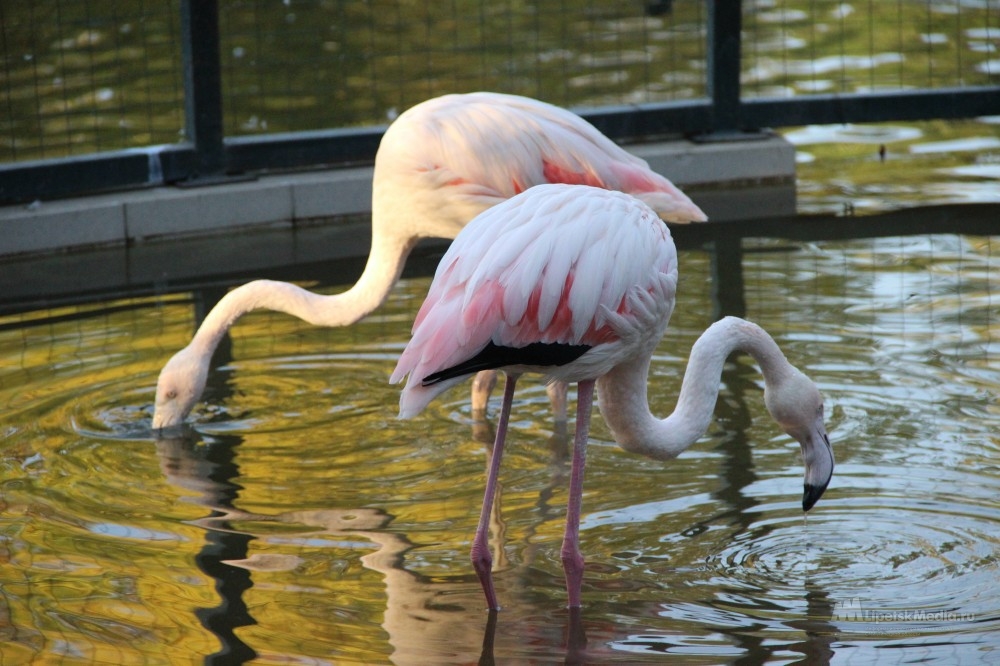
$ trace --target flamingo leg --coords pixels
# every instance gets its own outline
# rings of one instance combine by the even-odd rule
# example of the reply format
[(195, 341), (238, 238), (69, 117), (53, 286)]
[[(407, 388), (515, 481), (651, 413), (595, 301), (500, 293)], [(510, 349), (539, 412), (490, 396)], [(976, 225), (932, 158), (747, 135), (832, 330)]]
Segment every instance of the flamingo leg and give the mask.
[(484, 421), (486, 418), (489, 398), (497, 382), (498, 370), (484, 370), (477, 373), (474, 377), (471, 389), (471, 396), (472, 418), (478, 421)]
[(554, 420), (556, 424), (565, 423), (567, 419), (567, 391), (568, 387), (566, 383), (561, 381), (553, 381), (547, 385), (546, 389), (552, 408)]
[(565, 574), (569, 608), (581, 607), (581, 593), (584, 569), (584, 560), (579, 547), (579, 526), (581, 514), (584, 472), (595, 380), (580, 381), (578, 385), (577, 415), (565, 533), (561, 553)]
[[(489, 398), (496, 385), (498, 370), (483, 370), (475, 374), (471, 387), (471, 413), (474, 421), (485, 421), (487, 417), (488, 404)], [(548, 384), (546, 389), (552, 408), (554, 420), (557, 424), (564, 424), (567, 419), (567, 383), (559, 381), (555, 381)]]
[(497, 482), (515, 386), (518, 374), (507, 374), (505, 382), (504, 395), (491, 458), (487, 476), (486, 486), (480, 519), (473, 542), (471, 554), (472, 563), (481, 583), (490, 610), (499, 610), (491, 572), (493, 559), (489, 550), (487, 534), (496, 490)]

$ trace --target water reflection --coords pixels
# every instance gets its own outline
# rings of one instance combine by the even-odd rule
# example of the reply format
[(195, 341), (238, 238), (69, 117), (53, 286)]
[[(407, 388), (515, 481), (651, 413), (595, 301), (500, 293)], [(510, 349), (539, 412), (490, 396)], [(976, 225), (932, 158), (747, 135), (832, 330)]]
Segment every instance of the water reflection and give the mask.
[[(481, 645), (480, 663), (494, 663), (493, 653), (498, 623), (509, 636), (511, 627), (503, 627), (501, 613), (483, 613), (485, 621), (481, 642), (469, 620), (469, 612), (483, 609), (479, 588), (463, 580), (450, 585), (406, 570), (406, 556), (415, 546), (405, 536), (391, 531), (392, 516), (381, 510), (361, 507), (287, 512), (273, 515), (252, 513), (236, 507), (239, 496), (238, 437), (216, 437), (206, 443), (195, 430), (189, 428), (180, 436), (157, 439), (155, 445), (160, 468), (168, 482), (184, 492), (187, 500), (209, 509), (208, 515), (190, 522), (204, 529), (206, 542), (194, 559), (198, 568), (214, 580), (219, 605), (194, 610), (199, 620), (222, 644), (218, 651), (206, 657), (206, 663), (244, 663), (262, 655), (238, 637), (238, 628), (256, 624), (243, 597), (253, 587), (253, 571), (294, 570), (298, 558), (249, 553), (253, 541), (271, 539), (270, 529), (248, 529), (246, 525), (283, 525), (295, 528), (296, 540), (363, 538), (374, 550), (360, 557), (363, 566), (382, 575), (385, 587), (386, 603), (382, 625), (394, 650), (390, 658), (394, 664), (426, 664), (451, 651), (465, 656)], [(566, 613), (565, 646), (568, 663), (580, 663), (587, 638), (578, 608)], [(521, 596), (524, 589), (508, 584), (519, 579), (508, 576), (505, 594)], [(546, 638), (553, 649), (561, 644), (561, 637), (553, 634)], [(503, 552), (503, 534), (501, 529), (495, 535)], [(503, 524), (498, 511), (492, 524)], [(520, 603), (515, 596), (508, 603)]]
[[(205, 544), (195, 558), (196, 567), (213, 579), (220, 602), (216, 607), (194, 610), (201, 624), (219, 639), (222, 648), (205, 658), (208, 663), (244, 663), (261, 655), (239, 637), (238, 628), (255, 624), (243, 595), (253, 586), (253, 571), (292, 570), (301, 563), (297, 557), (251, 554), (251, 542), (273, 538), (269, 530), (259, 527), (278, 524), (296, 527), (295, 540), (307, 541), (322, 537), (344, 538), (359, 537), (375, 549), (359, 558), (365, 567), (382, 575), (386, 592), (386, 605), (382, 625), (394, 650), (391, 659), (396, 664), (423, 664), (455, 649), (461, 654), (472, 654), (476, 637), (468, 614), (482, 609), (483, 601), (476, 585), (470, 585), (468, 574), (450, 585), (406, 570), (406, 555), (415, 544), (389, 528), (394, 517), (380, 509), (359, 507), (263, 514), (248, 512), (237, 507), (240, 496), (238, 450), (242, 437), (215, 433), (208, 440), (187, 424), (171, 437), (156, 436), (155, 445), (160, 468), (166, 480), (190, 502), (208, 508), (209, 514), (189, 522), (205, 530)], [(555, 492), (566, 484), (569, 445), (565, 422), (558, 422), (549, 438), (551, 482), (540, 490), (536, 506), (541, 521), (562, 516), (562, 507), (550, 504)], [(497, 571), (511, 570), (502, 506), (503, 484), (499, 483), (490, 520), (491, 539)], [(569, 663), (575, 663), (586, 638), (578, 611), (567, 615), (566, 642)], [(491, 663), (499, 615), (493, 611), (486, 616), (480, 663)], [(230, 374), (213, 372), (209, 388), (214, 400), (222, 401), (234, 392)], [(506, 604), (517, 605), (524, 592), (522, 576), (513, 571), (503, 590)], [(232, 363), (232, 346), (228, 335), (212, 360), (215, 367)], [(473, 438), (478, 439), (492, 432), (492, 421), (482, 417), (473, 420)], [(195, 299), (196, 313), (210, 308), (211, 297)], [(517, 568), (530, 567), (535, 544), (525, 549), (525, 559)], [(553, 649), (561, 643), (554, 634), (549, 644)], [(489, 466), (489, 450), (484, 463)]]
[(243, 598), (243, 593), (253, 585), (249, 570), (230, 564), (236, 561), (246, 560), (253, 535), (233, 528), (230, 521), (236, 514), (235, 504), (241, 487), (233, 480), (239, 477), (239, 467), (236, 463), (236, 448), (240, 442), (239, 437), (224, 437), (210, 445), (198, 445), (198, 436), (192, 431), (185, 436), (156, 440), (156, 451), (160, 466), (167, 480), (179, 489), (196, 493), (188, 499), (210, 509), (210, 514), (196, 523), (205, 528), (205, 544), (194, 559), (197, 568), (213, 579), (220, 602), (216, 607), (195, 609), (195, 613), (202, 625), (219, 639), (222, 649), (205, 657), (206, 664), (243, 663), (257, 657), (257, 652), (238, 637), (235, 629), (255, 623)]
[(656, 604), (638, 605), (630, 609), (638, 615), (648, 615), (666, 618), (679, 627), (690, 625), (698, 629), (687, 634), (681, 629), (628, 635), (611, 641), (610, 648), (633, 655), (670, 655), (674, 657), (700, 657), (709, 662), (723, 660), (736, 663), (769, 663), (775, 660), (793, 660), (784, 663), (830, 664), (842, 635), (834, 621), (837, 604), (827, 590), (807, 580), (798, 592), (802, 610), (795, 618), (776, 622), (770, 616), (786, 613), (786, 606), (749, 605), (740, 613), (735, 613), (723, 603), (710, 611), (685, 604), (660, 605)]

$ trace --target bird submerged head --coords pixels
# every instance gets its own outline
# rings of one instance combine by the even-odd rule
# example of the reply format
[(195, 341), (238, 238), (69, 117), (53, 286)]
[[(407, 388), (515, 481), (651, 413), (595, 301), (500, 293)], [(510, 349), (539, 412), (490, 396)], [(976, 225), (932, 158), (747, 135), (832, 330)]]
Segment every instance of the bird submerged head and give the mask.
[(190, 347), (186, 347), (175, 354), (162, 369), (157, 382), (152, 429), (157, 430), (181, 425), (191, 411), (203, 392), (207, 381), (208, 364), (200, 362), (196, 355), (191, 351)]
[(772, 416), (785, 431), (800, 443), (805, 468), (803, 502), (803, 511), (809, 511), (824, 493), (831, 479), (834, 467), (834, 458), (831, 445), (825, 428), (823, 399), (816, 385), (805, 375), (792, 367), (791, 372), (779, 382), (765, 387), (765, 403)]

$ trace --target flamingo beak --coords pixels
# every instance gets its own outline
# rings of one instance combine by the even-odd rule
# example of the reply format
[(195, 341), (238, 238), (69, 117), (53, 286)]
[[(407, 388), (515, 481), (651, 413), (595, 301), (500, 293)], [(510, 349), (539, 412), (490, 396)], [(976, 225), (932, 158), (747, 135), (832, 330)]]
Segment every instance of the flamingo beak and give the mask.
[(829, 484), (834, 468), (834, 457), (821, 414), (807, 436), (800, 440), (805, 467), (804, 490), (802, 504), (804, 511), (809, 511), (821, 497)]

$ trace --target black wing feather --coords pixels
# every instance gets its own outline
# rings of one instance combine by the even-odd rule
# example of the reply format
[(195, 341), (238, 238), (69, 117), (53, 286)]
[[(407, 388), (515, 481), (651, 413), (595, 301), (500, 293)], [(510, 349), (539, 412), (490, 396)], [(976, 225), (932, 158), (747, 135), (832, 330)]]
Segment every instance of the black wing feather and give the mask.
[(561, 366), (576, 360), (592, 347), (588, 345), (576, 345), (560, 343), (548, 343), (536, 342), (523, 347), (511, 347), (499, 346), (490, 341), (479, 353), (464, 362), (428, 375), (420, 382), (424, 387), (449, 379), (473, 374), (480, 371), (518, 365), (531, 366)]

